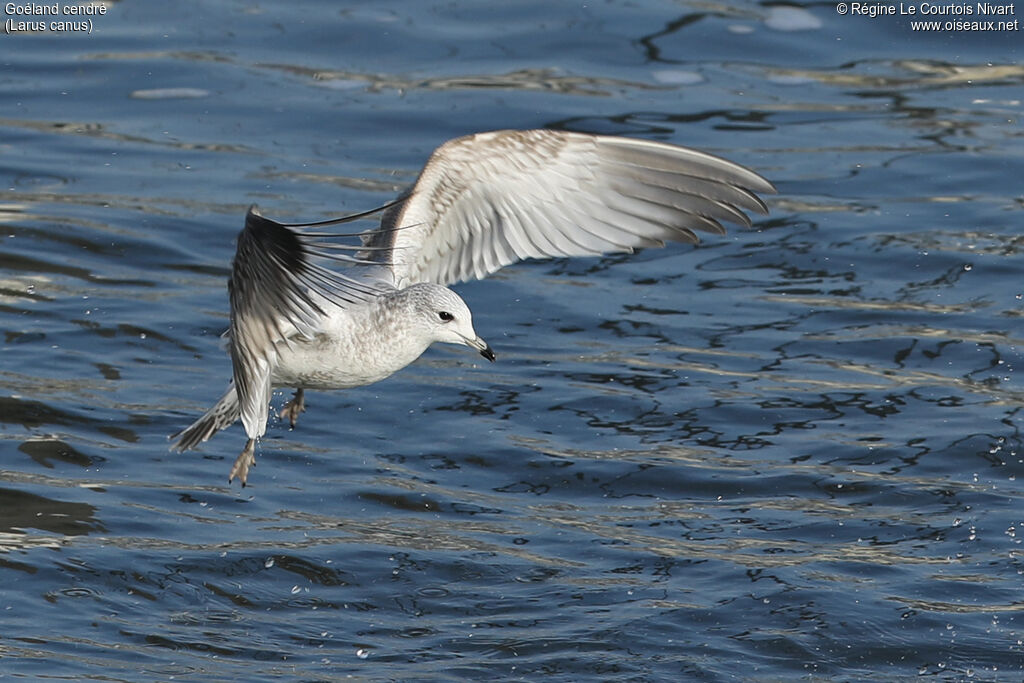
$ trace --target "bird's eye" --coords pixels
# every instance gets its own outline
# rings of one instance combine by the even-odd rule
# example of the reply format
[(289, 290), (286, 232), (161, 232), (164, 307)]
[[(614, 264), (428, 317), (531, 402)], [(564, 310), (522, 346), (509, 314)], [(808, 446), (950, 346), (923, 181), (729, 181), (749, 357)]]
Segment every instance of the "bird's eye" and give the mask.
[(438, 315), (441, 321), (445, 322), (449, 322), (453, 320), (454, 316), (450, 312), (444, 311), (440, 311)]

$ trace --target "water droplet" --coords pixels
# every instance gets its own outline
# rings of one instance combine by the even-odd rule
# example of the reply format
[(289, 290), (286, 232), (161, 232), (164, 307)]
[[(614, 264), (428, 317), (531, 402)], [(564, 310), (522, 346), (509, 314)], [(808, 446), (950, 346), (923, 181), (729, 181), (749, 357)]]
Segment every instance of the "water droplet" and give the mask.
[(275, 561), (273, 557), (269, 557), (265, 560), (264, 564), (265, 568), (270, 568), (274, 566)]
[(296, 594), (300, 592), (301, 590), (300, 586), (296, 585), (294, 585), (291, 589), (291, 594)]
[(964, 271), (971, 271), (973, 267), (972, 264), (965, 264), (963, 267)]
[(356, 656), (361, 659), (366, 659), (369, 655), (369, 651), (362, 648), (356, 649)]

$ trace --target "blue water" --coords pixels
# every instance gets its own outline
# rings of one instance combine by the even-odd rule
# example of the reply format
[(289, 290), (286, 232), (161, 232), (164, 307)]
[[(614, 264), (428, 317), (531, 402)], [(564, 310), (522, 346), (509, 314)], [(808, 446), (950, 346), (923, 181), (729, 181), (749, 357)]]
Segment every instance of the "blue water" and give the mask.
[[(0, 677), (18, 680), (551, 680), (555, 681), (1020, 680), (1024, 657), (1022, 389), (1022, 99), (1021, 32), (913, 31), (908, 18), (839, 15), (831, 4), (784, 7), (740, 2), (246, 2), (109, 2), (90, 33), (46, 32), (0, 37)], [(412, 180), (433, 148), (451, 137), (487, 129), (535, 127), (621, 134), (694, 146), (751, 166), (778, 185), (769, 216), (745, 230), (630, 256), (523, 264), (459, 288), (500, 360), (492, 366), (465, 349), (437, 348), (385, 383), (347, 392), (312, 393), (298, 429), (272, 423), (247, 488), (226, 485), (227, 472), (245, 437), (238, 426), (187, 454), (170, 454), (165, 439), (218, 398), (231, 371), (217, 339), (227, 323), (226, 279), (236, 234), (249, 203), (282, 220), (313, 220), (380, 205)]]

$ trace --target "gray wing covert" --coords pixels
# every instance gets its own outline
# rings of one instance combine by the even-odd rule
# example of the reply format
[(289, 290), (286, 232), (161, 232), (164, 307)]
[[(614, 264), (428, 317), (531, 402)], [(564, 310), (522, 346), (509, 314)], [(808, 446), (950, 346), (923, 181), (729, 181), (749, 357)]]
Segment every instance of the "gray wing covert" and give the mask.
[(756, 193), (775, 193), (772, 184), (751, 170), (712, 155), (661, 142), (547, 130), (485, 132), (449, 141), (434, 151), (409, 195), (386, 211), (380, 234), (372, 238), (378, 246), (387, 246), (397, 287), (423, 281), (445, 284), (482, 278), (504, 266), (528, 258), (582, 256), (631, 251), (639, 247), (663, 246), (666, 241), (697, 242), (696, 231), (723, 233), (722, 220), (750, 226), (746, 211), (764, 214), (768, 209)]

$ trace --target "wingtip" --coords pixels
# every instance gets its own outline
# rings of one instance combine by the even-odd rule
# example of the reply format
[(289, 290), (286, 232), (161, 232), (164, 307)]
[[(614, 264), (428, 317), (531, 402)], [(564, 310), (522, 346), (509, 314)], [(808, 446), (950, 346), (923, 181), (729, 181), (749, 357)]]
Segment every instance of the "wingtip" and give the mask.
[(762, 185), (752, 189), (758, 192), (775, 195), (778, 194), (778, 190), (775, 184), (760, 174), (756, 174), (758, 178), (762, 181)]
[(172, 453), (182, 453), (187, 449), (183, 444), (183, 440), (182, 436), (187, 428), (172, 434), (167, 435), (166, 439), (170, 442), (168, 446), (168, 451)]

